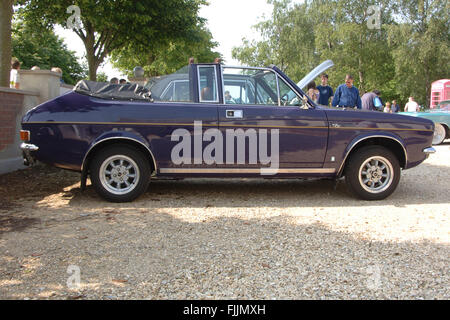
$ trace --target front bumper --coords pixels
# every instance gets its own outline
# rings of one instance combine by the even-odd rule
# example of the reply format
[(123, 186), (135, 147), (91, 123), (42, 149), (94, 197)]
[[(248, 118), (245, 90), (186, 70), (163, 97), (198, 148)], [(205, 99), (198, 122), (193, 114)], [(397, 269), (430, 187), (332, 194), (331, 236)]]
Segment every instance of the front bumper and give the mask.
[(23, 153), (24, 163), (24, 165), (31, 166), (29, 165), (33, 165), (37, 162), (31, 154), (31, 152), (33, 152), (39, 150), (39, 147), (33, 144), (26, 143), (22, 143), (20, 147)]
[(424, 149), (423, 148), (423, 153), (425, 153), (426, 157), (426, 159), (428, 159), (431, 153), (432, 154), (436, 153), (436, 151), (433, 147), (429, 147)]
[(423, 152), (428, 155), (431, 154), (437, 153), (436, 152), (436, 151), (433, 147), (429, 147), (424, 149), (423, 148)]

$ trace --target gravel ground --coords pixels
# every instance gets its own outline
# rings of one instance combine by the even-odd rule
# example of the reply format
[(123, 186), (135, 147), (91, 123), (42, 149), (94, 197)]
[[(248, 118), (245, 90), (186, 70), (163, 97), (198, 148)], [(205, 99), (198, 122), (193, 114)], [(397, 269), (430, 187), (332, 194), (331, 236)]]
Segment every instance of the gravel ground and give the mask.
[[(0, 176), (0, 299), (450, 299), (450, 293), (450, 236), (449, 184), (450, 178), (450, 142), (435, 148), (439, 151), (417, 168), (403, 172), (399, 187), (389, 199), (377, 202), (364, 202), (349, 196), (343, 182), (334, 190), (332, 181), (270, 180), (207, 180), (153, 181), (147, 193), (135, 202), (126, 204), (110, 204), (99, 198), (91, 186), (84, 192), (79, 191), (79, 174), (42, 166)], [(80, 287), (68, 287), (77, 276), (79, 271)]]

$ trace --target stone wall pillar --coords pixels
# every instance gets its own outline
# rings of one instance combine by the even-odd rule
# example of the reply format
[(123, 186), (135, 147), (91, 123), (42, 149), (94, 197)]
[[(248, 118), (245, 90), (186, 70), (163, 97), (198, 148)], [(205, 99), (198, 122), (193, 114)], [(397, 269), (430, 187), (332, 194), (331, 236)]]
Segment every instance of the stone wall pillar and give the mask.
[(38, 103), (38, 94), (33, 92), (0, 87), (0, 174), (23, 168), (22, 154), (20, 148), (21, 141), (20, 140), (19, 133), (21, 126), (21, 120), (24, 114)]
[(47, 101), (59, 96), (60, 94), (60, 84), (61, 86), (60, 78), (61, 74), (47, 70), (20, 70), (20, 89), (23, 90), (37, 92), (39, 93), (39, 104)]

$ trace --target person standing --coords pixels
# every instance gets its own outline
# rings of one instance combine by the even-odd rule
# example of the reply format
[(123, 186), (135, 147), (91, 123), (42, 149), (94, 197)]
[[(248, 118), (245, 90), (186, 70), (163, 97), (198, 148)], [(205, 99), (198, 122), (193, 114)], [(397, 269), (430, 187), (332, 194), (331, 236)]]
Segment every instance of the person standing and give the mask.
[(354, 78), (349, 74), (347, 74), (345, 80), (345, 84), (341, 84), (337, 89), (333, 98), (332, 102), (332, 106), (337, 107), (355, 108), (360, 109), (362, 108), (362, 104), (358, 89), (353, 86)]
[(391, 103), (389, 102), (387, 102), (383, 111), (385, 113), (393, 113), (392, 109), (391, 108)]
[(316, 103), (318, 103), (320, 93), (318, 89), (317, 91), (316, 85), (314, 81), (313, 81), (309, 83), (307, 87), (307, 94), (311, 100), (312, 100)]
[(404, 111), (407, 112), (419, 112), (420, 108), (416, 101), (415, 103), (413, 96), (409, 97), (409, 101), (405, 106)]
[(382, 103), (379, 97), (380, 93), (381, 94), (378, 90), (373, 90), (375, 91), (365, 93), (361, 98), (362, 104), (362, 109), (367, 110), (373, 111), (377, 111), (382, 107)]
[(397, 103), (396, 100), (393, 100), (392, 103), (392, 108), (391, 106), (392, 113), (398, 113), (400, 111), (400, 107)]
[(318, 104), (328, 106), (330, 98), (333, 98), (333, 90), (328, 84), (328, 75), (324, 73), (324, 74), (321, 75), (321, 85), (317, 86), (317, 88), (319, 91), (319, 97)]
[(20, 85), (20, 77), (19, 72), (21, 65), (19, 61), (18, 60), (14, 60), (11, 65), (10, 80), (10, 88), (19, 89)]

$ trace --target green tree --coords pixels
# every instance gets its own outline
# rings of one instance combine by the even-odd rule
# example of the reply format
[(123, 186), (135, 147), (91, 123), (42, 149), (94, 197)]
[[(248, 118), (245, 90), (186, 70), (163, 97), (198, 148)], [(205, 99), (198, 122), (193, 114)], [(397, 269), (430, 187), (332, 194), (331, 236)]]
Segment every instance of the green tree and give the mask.
[(132, 43), (125, 47), (117, 50), (113, 52), (112, 57), (113, 66), (125, 73), (132, 78), (134, 67), (139, 66), (143, 67), (147, 76), (154, 76), (172, 73), (176, 71), (187, 64), (190, 57), (195, 57), (198, 62), (212, 62), (216, 57), (221, 57), (220, 53), (213, 51), (217, 47), (217, 43), (213, 41), (211, 32), (205, 26), (202, 21), (197, 25), (192, 37), (188, 38), (175, 40), (170, 42), (152, 46), (135, 44)]
[(68, 50), (66, 45), (63, 40), (58, 37), (52, 30), (45, 29), (41, 30), (25, 22), (19, 18), (13, 23), (12, 42), (12, 50), (13, 56), (17, 58), (22, 64), (22, 68), (28, 69), (34, 66), (38, 66), (42, 69), (50, 70), (53, 67), (60, 67), (63, 71), (63, 80), (69, 84), (74, 84), (87, 76), (86, 70), (78, 63), (77, 58), (74, 52)]
[(97, 81), (100, 82), (108, 82), (108, 78), (107, 74), (103, 72), (99, 72), (97, 75)]
[(254, 28), (261, 34), (262, 38), (260, 41), (252, 41), (244, 38), (242, 47), (235, 47), (232, 52), (233, 58), (237, 59), (244, 64), (253, 65), (266, 65), (275, 64), (290, 76), (293, 80), (299, 80), (318, 64), (320, 58), (315, 51), (315, 45), (314, 22), (309, 14), (308, 9), (310, 5), (306, 2), (299, 4), (292, 5), (290, 0), (271, 0), (267, 1), (273, 5), (273, 11), (270, 18), (257, 24)]
[[(255, 27), (264, 36), (261, 41), (244, 40), (242, 46), (234, 49), (233, 56), (246, 64), (266, 65), (272, 63), (279, 65), (295, 80), (305, 74), (321, 61), (328, 59), (334, 60), (335, 67), (329, 71), (331, 85), (335, 87), (344, 81), (345, 74), (350, 73), (355, 76), (355, 85), (359, 87), (361, 93), (376, 89), (380, 90), (385, 101), (395, 99), (405, 102), (409, 95), (413, 95), (423, 103), (429, 100), (431, 84), (434, 80), (448, 77), (450, 65), (449, 1), (443, 0), (364, 0), (360, 1), (342, 0), (316, 0), (306, 1), (299, 5), (294, 5), (288, 0), (269, 0), (274, 6), (274, 11), (270, 20), (263, 21)], [(379, 26), (375, 23), (379, 17)]]
[[(343, 81), (345, 74), (350, 73), (354, 75), (361, 93), (372, 90), (376, 88), (384, 92), (389, 88), (384, 81), (393, 77), (392, 56), (387, 44), (387, 27), (392, 21), (392, 10), (390, 1), (384, 0), (365, 0), (361, 1), (339, 0), (323, 0), (321, 1), (313, 1), (310, 10), (316, 22), (315, 30), (316, 36), (316, 50), (323, 59), (332, 59), (337, 67), (330, 72), (334, 78)], [(332, 7), (332, 12), (328, 9)]]
[(204, 4), (204, 0), (139, 0), (121, 1), (107, 0), (103, 1), (93, 0), (20, 0), (27, 19), (34, 21), (44, 21), (48, 27), (57, 24), (68, 28), (67, 22), (77, 11), (67, 13), (67, 9), (74, 4), (80, 8), (80, 15), (81, 23), (78, 29), (76, 25), (73, 29), (84, 43), (89, 67), (89, 78), (95, 81), (98, 67), (104, 62), (105, 58), (115, 50), (123, 48), (132, 43), (149, 46), (161, 45), (175, 39), (181, 39), (190, 37), (193, 29), (199, 21), (198, 12), (200, 4)]
[(407, 100), (408, 96), (414, 96), (419, 103), (429, 106), (431, 86), (432, 82), (448, 77), (450, 73), (450, 27), (449, 23), (450, 2), (443, 0), (396, 0), (397, 14), (400, 18), (397, 24), (391, 26), (389, 30), (389, 38), (395, 65), (395, 76), (397, 92), (403, 101)]

